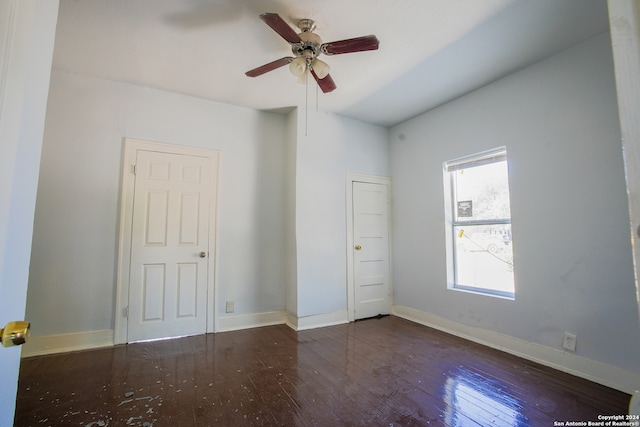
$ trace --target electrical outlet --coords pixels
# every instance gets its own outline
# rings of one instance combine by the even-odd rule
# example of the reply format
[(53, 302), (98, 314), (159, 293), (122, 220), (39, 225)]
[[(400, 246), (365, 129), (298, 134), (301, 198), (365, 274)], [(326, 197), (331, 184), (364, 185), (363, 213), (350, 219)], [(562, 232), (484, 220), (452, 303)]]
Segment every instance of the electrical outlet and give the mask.
[(566, 332), (564, 334), (563, 344), (563, 348), (570, 351), (575, 352), (576, 348), (576, 342), (577, 338), (576, 335)]
[(226, 301), (226, 313), (233, 313), (234, 311), (234, 301), (230, 300), (228, 301)]

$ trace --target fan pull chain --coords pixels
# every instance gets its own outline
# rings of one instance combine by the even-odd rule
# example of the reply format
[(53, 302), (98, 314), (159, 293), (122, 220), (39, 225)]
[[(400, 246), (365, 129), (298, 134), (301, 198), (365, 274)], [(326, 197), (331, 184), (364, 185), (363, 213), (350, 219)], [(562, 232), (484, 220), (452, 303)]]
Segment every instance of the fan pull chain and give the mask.
[(305, 74), (305, 136), (308, 136), (308, 99), (309, 77), (309, 73), (308, 68)]

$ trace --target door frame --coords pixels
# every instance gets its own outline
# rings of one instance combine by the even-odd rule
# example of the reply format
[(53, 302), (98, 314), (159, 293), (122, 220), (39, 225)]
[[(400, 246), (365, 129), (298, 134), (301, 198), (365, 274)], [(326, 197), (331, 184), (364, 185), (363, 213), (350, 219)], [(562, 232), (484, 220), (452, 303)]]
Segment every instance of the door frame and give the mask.
[[(353, 235), (353, 182), (360, 182), (387, 185), (388, 191), (388, 199), (391, 200), (391, 177), (353, 173), (346, 173), (346, 243), (347, 265), (347, 308), (348, 320), (352, 323), (355, 319), (355, 291), (354, 268), (354, 259), (353, 250), (354, 246)], [(390, 310), (393, 306), (393, 285), (392, 274), (393, 270), (392, 253), (392, 231), (391, 204), (388, 202), (388, 229), (389, 243), (388, 247), (389, 265), (389, 292)]]
[(129, 138), (124, 138), (121, 183), (121, 192), (118, 243), (118, 258), (117, 265), (114, 340), (114, 344), (122, 344), (127, 343), (130, 276), (131, 242), (135, 183), (135, 164), (138, 151), (151, 151), (182, 155), (190, 155), (209, 158), (216, 170), (211, 175), (212, 180), (209, 215), (209, 235), (208, 239), (209, 253), (207, 268), (207, 310), (206, 333), (215, 332), (216, 320), (215, 308), (217, 275), (216, 263), (217, 245), (217, 222), (218, 188), (219, 182), (221, 151)]

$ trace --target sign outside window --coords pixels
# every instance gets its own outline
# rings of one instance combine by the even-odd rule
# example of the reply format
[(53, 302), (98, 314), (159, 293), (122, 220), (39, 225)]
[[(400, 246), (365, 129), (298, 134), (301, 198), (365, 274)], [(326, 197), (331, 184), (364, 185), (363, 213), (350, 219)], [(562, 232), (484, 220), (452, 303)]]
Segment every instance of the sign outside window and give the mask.
[(458, 201), (457, 203), (458, 217), (472, 217), (473, 215), (472, 202), (473, 201), (470, 200), (466, 201)]

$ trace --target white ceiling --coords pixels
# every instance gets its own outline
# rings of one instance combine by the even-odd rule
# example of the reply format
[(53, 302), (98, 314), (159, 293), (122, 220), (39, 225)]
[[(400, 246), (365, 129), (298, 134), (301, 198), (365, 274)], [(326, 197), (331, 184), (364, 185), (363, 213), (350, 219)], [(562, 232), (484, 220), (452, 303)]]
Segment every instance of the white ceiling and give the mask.
[[(316, 32), (326, 42), (373, 34), (380, 40), (380, 50), (322, 57), (330, 66), (338, 89), (328, 94), (319, 93), (318, 108), (385, 126), (396, 124), (608, 30), (606, 0), (228, 0), (61, 0), (54, 55), (54, 67), (74, 73), (120, 81), (262, 110), (276, 110), (305, 105), (306, 88), (284, 67), (255, 78), (245, 77), (245, 71), (291, 54), (289, 44), (258, 18), (261, 13), (274, 11), (294, 26), (300, 18), (313, 18), (317, 25)], [(315, 97), (315, 83), (311, 81), (310, 96)]]

